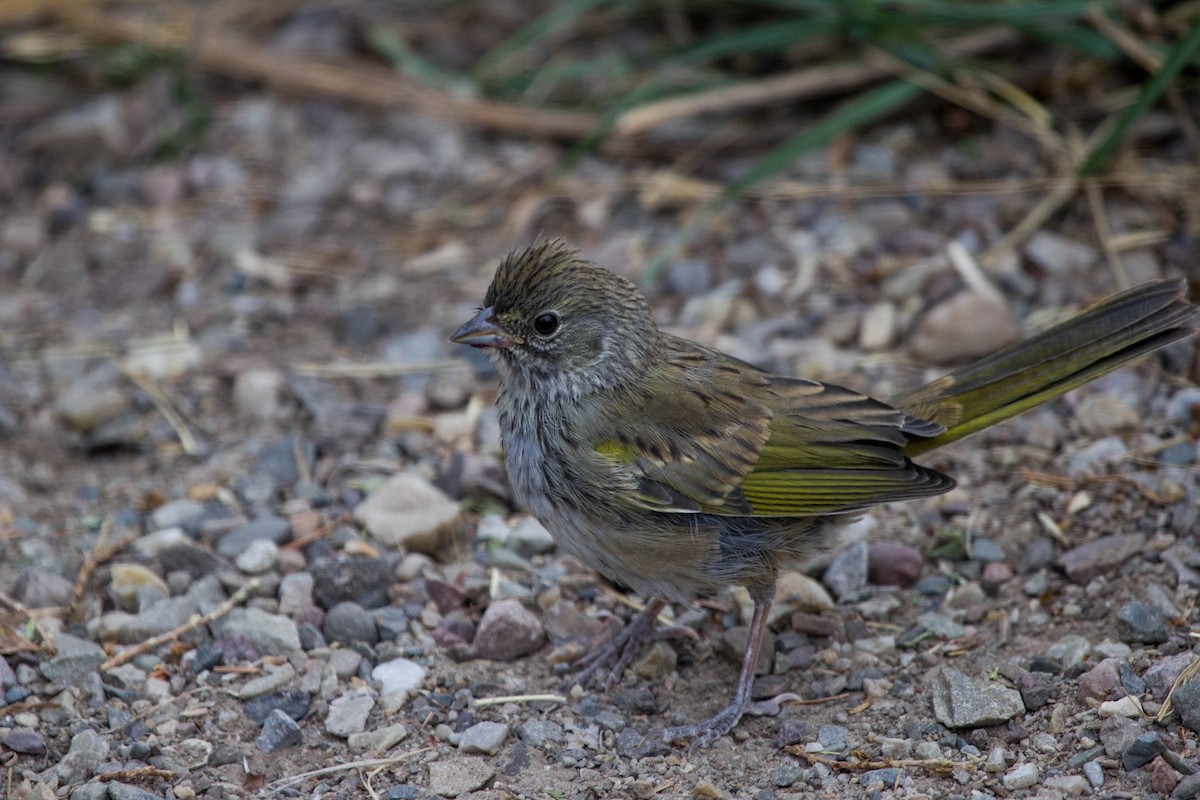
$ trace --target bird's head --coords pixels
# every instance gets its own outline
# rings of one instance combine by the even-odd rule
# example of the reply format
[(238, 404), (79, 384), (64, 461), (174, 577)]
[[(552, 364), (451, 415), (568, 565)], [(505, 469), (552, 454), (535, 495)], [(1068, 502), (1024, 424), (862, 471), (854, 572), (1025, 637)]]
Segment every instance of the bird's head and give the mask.
[(485, 307), (451, 336), (451, 341), (487, 349), (500, 370), (502, 381), (511, 378), (525, 379), (543, 390), (556, 389), (574, 394), (621, 383), (639, 374), (658, 334), (644, 298), (631, 282), (586, 260), (579, 252), (560, 239), (540, 239), (527, 248), (513, 252), (501, 262), (485, 297)]

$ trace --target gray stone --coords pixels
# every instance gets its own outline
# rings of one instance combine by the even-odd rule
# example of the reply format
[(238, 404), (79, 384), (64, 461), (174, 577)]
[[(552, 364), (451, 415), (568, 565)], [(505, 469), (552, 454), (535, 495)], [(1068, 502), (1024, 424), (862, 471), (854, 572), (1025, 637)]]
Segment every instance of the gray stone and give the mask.
[(819, 728), (817, 734), (817, 741), (826, 752), (840, 753), (847, 748), (850, 734), (849, 730), (843, 726), (830, 724), (822, 724)]
[(535, 747), (545, 747), (547, 743), (560, 744), (564, 741), (565, 736), (563, 727), (559, 723), (543, 719), (534, 719), (524, 722), (517, 730), (517, 734), (522, 740)]
[(409, 692), (415, 692), (422, 684), (426, 676), (426, 669), (419, 664), (406, 658), (397, 658), (379, 664), (372, 670), (371, 677), (380, 682), (382, 694), (389, 694), (400, 691)]
[(43, 774), (44, 778), (57, 777), (60, 784), (71, 785), (79, 784), (91, 777), (99, 766), (109, 755), (109, 744), (103, 736), (88, 728), (74, 735), (68, 752), (59, 762)]
[(1067, 474), (1074, 478), (1085, 478), (1103, 474), (1109, 465), (1116, 464), (1125, 458), (1129, 449), (1119, 437), (1111, 436), (1096, 441), (1073, 452), (1067, 462)]
[(255, 608), (235, 608), (226, 616), (210, 624), (214, 638), (241, 635), (252, 641), (261, 655), (284, 655), (301, 649), (299, 635), (295, 624), (290, 619)]
[(941, 613), (931, 611), (921, 614), (917, 619), (917, 624), (925, 630), (943, 639), (956, 639), (964, 635), (964, 629), (962, 625)]
[(1087, 244), (1070, 239), (1048, 230), (1040, 230), (1028, 239), (1024, 247), (1024, 255), (1045, 272), (1057, 276), (1083, 275), (1099, 260), (1099, 254), (1097, 249)]
[(843, 602), (854, 600), (867, 584), (869, 546), (865, 540), (861, 540), (836, 553), (822, 576), (822, 581), (830, 590), (838, 600)]
[(58, 650), (55, 656), (40, 663), (39, 670), (44, 678), (59, 684), (82, 684), (86, 676), (106, 660), (107, 656), (103, 648), (93, 642), (64, 633), (59, 633), (54, 637)]
[(351, 752), (358, 753), (366, 752), (375, 753), (383, 753), (392, 748), (407, 736), (408, 732), (404, 724), (394, 724), (373, 730), (350, 734), (347, 739), (347, 745)]
[(1088, 639), (1078, 634), (1068, 634), (1047, 649), (1046, 656), (1059, 662), (1065, 668), (1069, 668), (1083, 661), (1092, 651), (1092, 645)]
[(178, 527), (186, 529), (196, 524), (206, 511), (205, 504), (186, 498), (182, 498), (167, 502), (155, 509), (150, 516), (152, 526), (155, 530)]
[(110, 612), (102, 616), (94, 625), (95, 633), (98, 639), (123, 644), (137, 644), (149, 638), (168, 632), (186, 623), (198, 610), (198, 605), (193, 598), (186, 596), (163, 599), (136, 614), (129, 614), (125, 612)]
[(1181, 722), (1188, 728), (1195, 732), (1200, 732), (1200, 680), (1191, 680), (1180, 685), (1171, 695), (1172, 706), (1179, 715)]
[(262, 753), (274, 753), (302, 743), (303, 735), (298, 723), (280, 709), (273, 709), (266, 718), (263, 725), (262, 731), (256, 741), (256, 746)]
[(164, 796), (129, 784), (113, 781), (108, 784), (108, 794), (109, 800), (164, 800)]
[(942, 724), (952, 729), (971, 728), (999, 724), (1015, 717), (1026, 710), (1018, 691), (987, 681), (975, 680), (952, 668), (942, 668), (935, 677), (932, 689), (932, 696), (935, 715)]
[(397, 473), (372, 492), (370, 496), (354, 509), (354, 519), (385, 546), (436, 555), (463, 524), (460, 506), (422, 477), (408, 473)]
[(1119, 611), (1117, 617), (1117, 629), (1121, 640), (1131, 644), (1147, 643), (1152, 644), (1165, 642), (1168, 637), (1165, 619), (1161, 610), (1150, 603), (1132, 602), (1123, 606)]
[(1013, 791), (1028, 788), (1036, 785), (1040, 777), (1037, 764), (1026, 762), (1013, 767), (1002, 777), (1002, 783), (1006, 790)]
[(314, 606), (313, 594), (314, 584), (314, 578), (309, 572), (297, 572), (282, 576), (278, 593), (279, 613), (289, 617), (294, 617), (307, 611)]
[(357, 642), (372, 644), (378, 643), (378, 632), (373, 619), (362, 606), (351, 601), (344, 601), (329, 609), (324, 620), (323, 633), (328, 641), (349, 644)]
[(275, 567), (279, 552), (279, 546), (272, 541), (265, 539), (261, 539), (250, 542), (241, 553), (236, 556), (235, 565), (242, 572), (251, 575), (256, 575), (266, 572)]
[(1086, 584), (1099, 575), (1114, 571), (1141, 552), (1145, 541), (1143, 536), (1135, 534), (1113, 534), (1090, 541), (1072, 548), (1059, 557), (1059, 565), (1071, 580), (1079, 584)]
[(985, 772), (995, 774), (1003, 772), (1007, 769), (1007, 756), (1003, 747), (994, 747), (989, 753), (984, 766)]
[(279, 545), (287, 543), (292, 535), (291, 525), (287, 520), (272, 516), (263, 516), (238, 529), (231, 531), (222, 537), (216, 548), (218, 555), (231, 560), (242, 554), (252, 542), (263, 540)]
[(331, 702), (325, 722), (325, 730), (332, 735), (345, 738), (354, 733), (362, 732), (365, 728), (368, 716), (375, 705), (374, 697), (368, 692), (360, 690), (344, 694)]
[(982, 357), (1018, 339), (1018, 328), (1008, 304), (1001, 298), (979, 292), (963, 291), (936, 305), (920, 318), (909, 338), (914, 355), (923, 361), (942, 364)]
[(429, 789), (433, 794), (444, 797), (456, 797), (483, 788), (491, 782), (495, 775), (495, 770), (483, 759), (464, 759), (460, 758), (447, 761), (436, 761), (429, 764)]
[(17, 577), (12, 590), (17, 600), (32, 609), (69, 605), (72, 597), (73, 582), (62, 576), (40, 569), (30, 567), (22, 570)]
[(1192, 653), (1188, 652), (1165, 657), (1160, 659), (1150, 666), (1142, 675), (1148, 689), (1156, 700), (1161, 702), (1166, 699), (1175, 681), (1185, 668), (1191, 664), (1195, 657)]
[(1134, 720), (1117, 716), (1104, 720), (1100, 727), (1099, 734), (1099, 741), (1103, 746), (1105, 755), (1111, 758), (1118, 757), (1129, 748), (1141, 733), (1142, 729)]
[(1095, 790), (1103, 787), (1105, 780), (1102, 766), (1096, 759), (1085, 763), (1082, 768), (1084, 776)]
[(370, 610), (388, 604), (388, 589), (393, 581), (392, 571), (383, 559), (367, 557), (351, 556), (352, 557), (322, 558), (310, 563), (309, 570), (314, 579), (314, 597), (319, 606), (328, 609), (343, 601), (352, 601)]
[(1148, 763), (1165, 751), (1166, 747), (1156, 732), (1150, 731), (1141, 734), (1129, 745), (1121, 755), (1122, 766), (1127, 770), (1134, 770)]
[(541, 647), (545, 637), (541, 622), (516, 599), (505, 599), (490, 603), (481, 620), (471, 650), (474, 657), (503, 661), (511, 660), (535, 651)]
[(509, 727), (504, 723), (485, 721), (474, 724), (460, 733), (459, 748), (465, 753), (479, 753), (489, 755), (495, 755), (503, 746), (509, 733)]

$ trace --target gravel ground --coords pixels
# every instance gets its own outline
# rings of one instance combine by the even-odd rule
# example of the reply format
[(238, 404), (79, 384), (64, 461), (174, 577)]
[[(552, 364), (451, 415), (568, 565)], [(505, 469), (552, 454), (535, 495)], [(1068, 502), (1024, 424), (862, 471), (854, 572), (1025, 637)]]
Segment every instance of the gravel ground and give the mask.
[[(168, 73), (152, 73), (124, 91), (85, 93), (63, 76), (7, 66), (0, 71), (0, 338), (0, 747), (6, 798), (456, 797), (509, 798), (1196, 797), (1200, 792), (1200, 682), (1189, 682), (1199, 571), (1199, 405), (1193, 340), (925, 460), (959, 478), (960, 488), (938, 498), (878, 510), (821, 563), (783, 578), (757, 694), (796, 693), (775, 717), (751, 718), (706, 752), (655, 744), (645, 733), (712, 713), (731, 691), (750, 603), (742, 590), (672, 612), (697, 638), (657, 643), (610, 692), (566, 687), (567, 665), (594, 636), (632, 613), (636, 601), (556, 551), (546, 531), (513, 507), (502, 468), (488, 365), (445, 341), (480, 301), (498, 257), (542, 232), (569, 237), (598, 262), (633, 278), (695, 205), (664, 194), (649, 165), (591, 156), (561, 176), (565, 147), (496, 137), (410, 113), (379, 113), (213, 85), (209, 123), (179, 155), (163, 157), (161, 142), (187, 125)], [(1116, 288), (1082, 200), (983, 275), (996, 297), (965, 283), (960, 265), (1002, 236), (1038, 197), (1024, 192), (937, 197), (919, 187), (991, 176), (1038, 178), (1047, 170), (1012, 133), (979, 127), (967, 146), (932, 113), (894, 122), (795, 167), (793, 178), (831, 183), (893, 181), (913, 188), (900, 196), (866, 200), (758, 198), (726, 211), (648, 290), (661, 325), (777, 370), (840, 382), (883, 396), (1023, 335)], [(1131, 280), (1200, 273), (1177, 211), (1114, 191), (1106, 210), (1117, 233), (1171, 224), (1166, 242), (1123, 253)], [(1144, 159), (1173, 160), (1169, 141)]]

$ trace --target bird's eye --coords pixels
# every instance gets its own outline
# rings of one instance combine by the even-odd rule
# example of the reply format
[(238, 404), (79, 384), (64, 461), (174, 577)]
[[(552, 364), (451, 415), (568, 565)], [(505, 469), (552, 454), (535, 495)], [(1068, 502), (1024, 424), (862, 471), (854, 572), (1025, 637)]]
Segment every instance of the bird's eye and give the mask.
[(534, 319), (533, 324), (534, 330), (541, 335), (546, 336), (553, 334), (559, 326), (559, 319), (557, 315), (550, 312), (540, 314)]

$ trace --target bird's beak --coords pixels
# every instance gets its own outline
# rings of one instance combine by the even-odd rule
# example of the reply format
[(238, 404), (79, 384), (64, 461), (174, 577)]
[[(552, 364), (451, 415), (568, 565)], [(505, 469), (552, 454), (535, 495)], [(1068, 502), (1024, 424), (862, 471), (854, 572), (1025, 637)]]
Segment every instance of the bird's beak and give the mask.
[(506, 332), (500, 325), (495, 315), (493, 307), (489, 307), (483, 310), (453, 333), (450, 338), (450, 342), (465, 344), (478, 348), (486, 348), (491, 347), (505, 349), (520, 343), (517, 338)]

